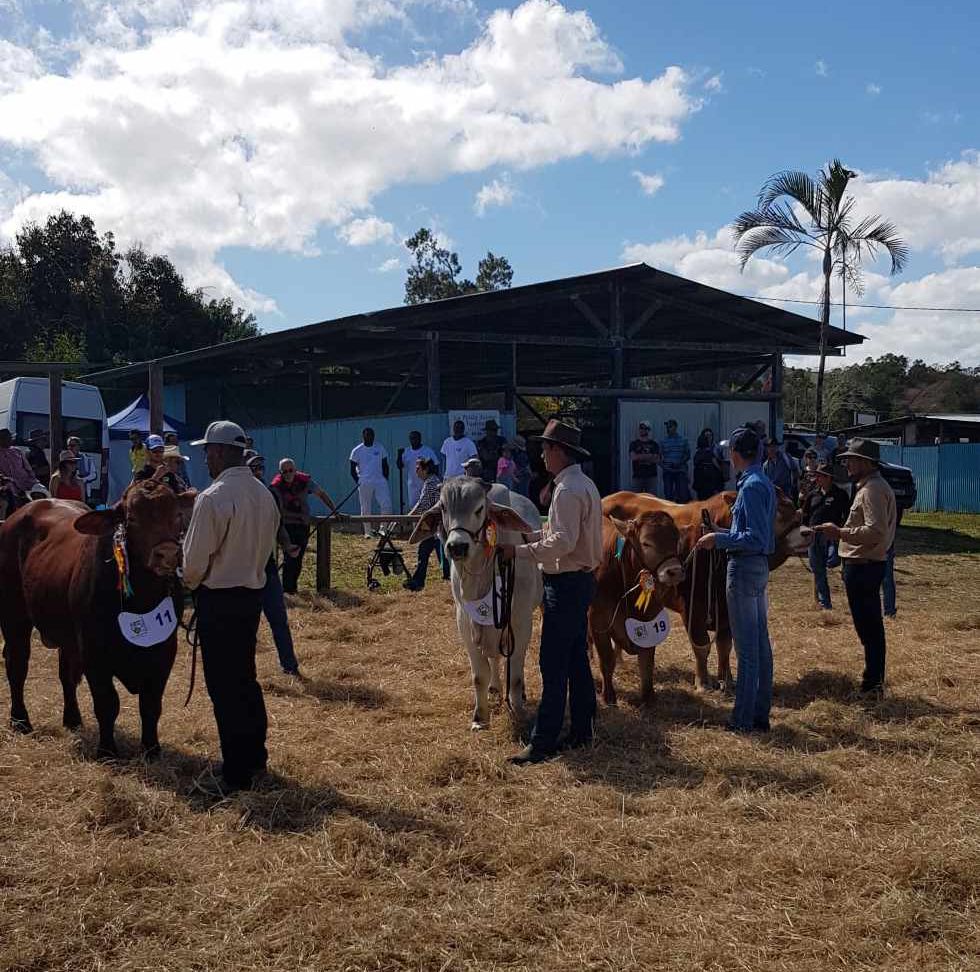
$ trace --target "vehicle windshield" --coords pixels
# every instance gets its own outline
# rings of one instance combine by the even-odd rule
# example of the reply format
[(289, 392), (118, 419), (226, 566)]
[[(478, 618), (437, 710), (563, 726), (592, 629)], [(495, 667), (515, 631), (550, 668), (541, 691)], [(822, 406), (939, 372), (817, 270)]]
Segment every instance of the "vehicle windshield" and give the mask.
[[(102, 446), (102, 424), (99, 420), (72, 417), (65, 415), (62, 419), (63, 439), (66, 443), (69, 436), (77, 436), (82, 440), (81, 451), (90, 453), (101, 454)], [(49, 427), (49, 416), (46, 414), (19, 412), (17, 418), (16, 439), (19, 444), (26, 445), (31, 432), (40, 428), (47, 434)]]

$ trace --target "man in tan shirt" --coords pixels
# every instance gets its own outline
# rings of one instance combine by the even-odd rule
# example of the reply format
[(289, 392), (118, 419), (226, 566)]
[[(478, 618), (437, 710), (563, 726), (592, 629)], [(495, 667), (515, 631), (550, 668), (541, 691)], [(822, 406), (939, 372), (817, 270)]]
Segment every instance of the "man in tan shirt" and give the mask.
[(841, 456), (847, 469), (849, 479), (857, 485), (847, 520), (842, 528), (830, 523), (819, 524), (813, 528), (832, 541), (839, 540), (839, 553), (843, 563), (843, 578), (854, 625), (865, 651), (865, 666), (861, 687), (862, 694), (879, 698), (883, 691), (885, 674), (886, 643), (880, 596), (888, 551), (894, 542), (897, 519), (895, 495), (880, 473), (880, 451), (877, 442), (853, 438)]
[[(530, 744), (509, 761), (519, 765), (540, 762), (551, 757), (559, 749), (588, 745), (592, 740), (596, 706), (594, 682), (587, 650), (587, 613), (595, 591), (594, 569), (600, 564), (602, 543), (602, 508), (597, 488), (578, 463), (590, 454), (580, 446), (581, 432), (570, 425), (552, 419), (540, 437), (545, 467), (555, 478), (547, 529), (531, 542), (515, 548), (501, 548), (504, 559), (514, 556), (536, 562), (543, 574), (543, 620), (539, 663), (542, 677), (542, 695)], [(571, 723), (568, 737), (560, 744), (558, 740), (568, 701)]]
[(224, 762), (222, 770), (225, 792), (250, 788), (255, 775), (265, 770), (267, 718), (262, 692), (256, 678), (255, 649), (267, 563), (275, 547), (280, 516), (276, 501), (266, 487), (255, 478), (243, 460), (246, 438), (241, 427), (229, 421), (212, 422), (203, 439), (191, 444), (205, 446), (207, 466), (214, 482), (197, 497), (183, 547), (183, 582), (194, 594), (205, 681), (213, 705)]

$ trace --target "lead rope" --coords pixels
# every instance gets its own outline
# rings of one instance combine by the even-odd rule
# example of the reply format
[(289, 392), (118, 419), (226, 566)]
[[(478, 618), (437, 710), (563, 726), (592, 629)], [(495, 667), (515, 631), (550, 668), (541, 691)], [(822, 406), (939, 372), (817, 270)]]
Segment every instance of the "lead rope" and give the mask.
[(197, 607), (195, 595), (191, 593), (193, 607), (190, 619), (185, 626), (181, 621), (185, 634), (185, 638), (192, 651), (192, 664), (190, 680), (188, 691), (184, 704), (185, 709), (191, 698), (195, 684), (199, 639), (197, 627)]
[[(491, 577), (491, 599), (493, 620), (495, 629), (501, 632), (498, 651), (506, 658), (506, 690), (504, 694), (508, 710), (513, 711), (509, 695), (510, 689), (512, 658), (515, 648), (515, 638), (512, 623), (512, 608), (515, 580), (515, 560), (502, 561), (499, 548), (494, 550)], [(497, 584), (498, 576), (500, 583), (499, 592)]]

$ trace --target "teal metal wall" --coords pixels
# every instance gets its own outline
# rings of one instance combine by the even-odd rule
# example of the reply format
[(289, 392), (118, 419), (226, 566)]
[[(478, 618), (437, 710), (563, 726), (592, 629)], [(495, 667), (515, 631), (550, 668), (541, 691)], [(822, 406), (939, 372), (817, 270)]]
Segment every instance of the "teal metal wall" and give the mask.
[(916, 480), (918, 496), (914, 510), (922, 512), (942, 511), (980, 513), (980, 444), (946, 444), (939, 446), (882, 446), (882, 459), (911, 468)]
[[(394, 509), (398, 510), (399, 477), (395, 462), (398, 448), (407, 448), (409, 431), (421, 431), (424, 444), (429, 445), (438, 454), (443, 441), (450, 432), (448, 413), (423, 413), (383, 416), (370, 416), (347, 419), (255, 428), (251, 431), (256, 449), (267, 459), (267, 480), (273, 476), (282, 457), (293, 458), (300, 469), (311, 474), (337, 503), (348, 494), (354, 485), (350, 475), (349, 458), (351, 451), (361, 440), (362, 429), (368, 425), (375, 429), (377, 441), (386, 447), (390, 459), (391, 475), (390, 482)], [(515, 416), (511, 413), (500, 413), (501, 434), (508, 438), (515, 434)], [(344, 512), (353, 513), (358, 511), (356, 494), (343, 507)], [(312, 505), (315, 512), (327, 512), (315, 499)], [(407, 484), (404, 497), (407, 505)]]

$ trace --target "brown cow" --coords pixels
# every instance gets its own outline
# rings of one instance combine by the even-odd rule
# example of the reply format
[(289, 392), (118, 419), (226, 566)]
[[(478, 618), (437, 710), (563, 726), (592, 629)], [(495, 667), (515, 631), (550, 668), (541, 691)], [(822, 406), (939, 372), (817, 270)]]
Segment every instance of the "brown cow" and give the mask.
[[(627, 618), (649, 623), (663, 610), (668, 591), (673, 591), (685, 579), (685, 572), (678, 555), (680, 534), (673, 519), (664, 512), (643, 512), (628, 521), (608, 516), (603, 517), (603, 560), (595, 572), (597, 587), (588, 618), (590, 640), (596, 646), (603, 677), (603, 699), (608, 706), (617, 703), (612, 679), (618, 650), (637, 655), (640, 668), (643, 700), (652, 700), (654, 649), (640, 649), (632, 642), (627, 633)], [(637, 603), (643, 589), (642, 580), (644, 574), (649, 574), (654, 585), (647, 603), (641, 608)]]
[[(157, 729), (164, 690), (176, 655), (176, 621), (181, 599), (176, 573), (179, 562), (181, 510), (193, 504), (193, 496), (177, 496), (164, 484), (150, 480), (133, 485), (112, 509), (91, 512), (81, 503), (58, 500), (37, 500), (18, 511), (0, 526), (0, 626), (5, 640), (4, 655), (11, 696), (11, 726), (19, 732), (33, 731), (24, 699), (32, 629), (36, 627), (44, 644), (59, 649), (59, 672), (64, 694), (63, 725), (74, 730), (81, 725), (76, 688), (84, 673), (91, 692), (100, 733), (98, 750), (101, 757), (115, 757), (114, 726), (120, 705), (113, 678), (139, 697), (143, 753), (152, 757), (160, 753)], [(123, 598), (114, 552), (114, 534), (125, 541), (132, 594)]]
[[(728, 619), (724, 572), (720, 558), (712, 562), (711, 552), (701, 551), (689, 561), (684, 581), (676, 587), (663, 590), (663, 603), (683, 618), (695, 658), (695, 684), (697, 692), (712, 689), (707, 665), (713, 629), (718, 655), (718, 678), (724, 687), (730, 687), (732, 680), (730, 661), (732, 637)], [(705, 501), (677, 504), (646, 494), (619, 492), (603, 498), (603, 515), (620, 519), (633, 519), (645, 512), (661, 511), (669, 514), (680, 532), (679, 554), (686, 560), (701, 534), (704, 511), (715, 526), (726, 527), (731, 526), (731, 509), (737, 495), (734, 491), (721, 493)], [(777, 549), (769, 558), (770, 571), (777, 568), (790, 556), (805, 553), (812, 539), (809, 530), (800, 526), (801, 516), (789, 499), (777, 488), (777, 504), (774, 528)], [(603, 693), (605, 701), (616, 700), (612, 677), (616, 662), (616, 653), (597, 644), (603, 676)], [(649, 655), (650, 680), (643, 679), (644, 700), (649, 701), (652, 694), (652, 652), (644, 652)], [(641, 674), (645, 663), (641, 654)]]

